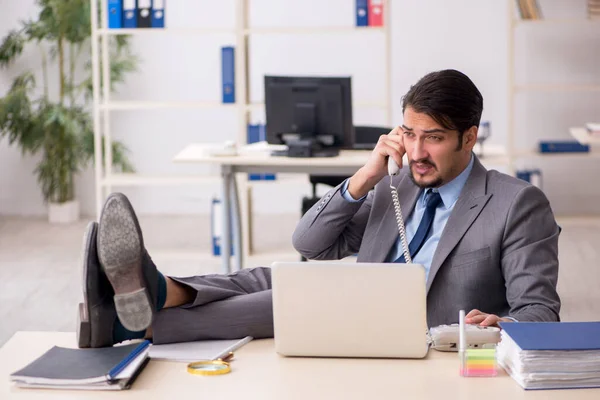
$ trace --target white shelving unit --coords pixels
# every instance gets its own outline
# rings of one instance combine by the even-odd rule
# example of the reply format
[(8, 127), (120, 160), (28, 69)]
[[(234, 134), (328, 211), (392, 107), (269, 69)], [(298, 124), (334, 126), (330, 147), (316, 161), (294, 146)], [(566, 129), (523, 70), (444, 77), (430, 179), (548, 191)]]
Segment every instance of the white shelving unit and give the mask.
[(577, 18), (556, 18), (531, 20), (518, 18), (516, 0), (509, 0), (508, 13), (509, 28), (508, 65), (509, 77), (508, 82), (509, 86), (508, 95), (508, 115), (507, 156), (509, 163), (509, 173), (515, 175), (515, 162), (519, 159), (536, 157), (540, 159), (551, 158), (562, 159), (600, 157), (599, 152), (579, 153), (543, 153), (533, 150), (517, 150), (514, 143), (515, 131), (515, 98), (518, 93), (548, 93), (548, 95), (556, 95), (562, 93), (577, 93), (600, 92), (600, 84), (557, 84), (553, 83), (541, 84), (516, 84), (515, 79), (515, 32), (518, 27), (527, 25), (538, 26), (560, 26), (567, 25), (575, 29), (579, 27), (592, 25), (600, 26), (600, 20)]
[[(378, 108), (385, 110), (385, 124), (392, 125), (391, 75), (391, 25), (389, 17), (390, 13), (391, 1), (384, 0), (384, 27), (292, 27), (288, 28), (250, 27), (249, 22), (249, 0), (236, 0), (236, 10), (235, 29), (227, 28), (168, 28), (108, 29), (107, 16), (107, 0), (101, 0), (99, 11), (97, 0), (90, 0), (91, 8), (94, 128), (95, 158), (96, 210), (98, 217), (105, 199), (115, 186), (150, 186), (214, 184), (219, 178), (215, 176), (164, 176), (129, 174), (116, 174), (111, 171), (112, 157), (110, 146), (106, 146), (104, 158), (99, 150), (103, 139), (107, 145), (111, 140), (111, 113), (133, 110), (174, 109), (207, 109), (223, 107), (237, 108), (238, 121), (237, 144), (245, 144), (247, 139), (247, 126), (250, 121), (251, 111), (264, 111), (264, 103), (249, 103), (249, 40), (254, 35), (272, 35), (285, 34), (308, 35), (325, 35), (333, 33), (357, 34), (361, 32), (380, 32), (385, 43), (384, 62), (386, 67), (385, 80), (385, 97), (381, 102), (369, 103), (354, 102), (353, 107)], [(112, 101), (109, 88), (109, 52), (108, 41), (112, 35), (160, 35), (165, 33), (191, 35), (235, 34), (235, 76), (236, 102), (228, 104), (217, 102), (200, 102)], [(238, 184), (242, 213), (249, 213), (248, 187), (262, 182), (248, 182), (244, 175), (238, 175)], [(244, 260), (250, 253), (249, 227), (246, 223), (247, 218), (243, 218)], [(101, 16), (99, 21), (94, 16)]]

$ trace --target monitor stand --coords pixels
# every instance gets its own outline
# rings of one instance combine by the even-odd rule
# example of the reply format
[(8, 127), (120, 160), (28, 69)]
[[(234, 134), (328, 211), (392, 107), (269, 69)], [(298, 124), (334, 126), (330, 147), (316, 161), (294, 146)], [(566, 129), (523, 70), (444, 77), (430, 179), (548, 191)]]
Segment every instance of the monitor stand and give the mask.
[[(336, 157), (339, 153), (339, 149), (324, 146), (315, 139), (313, 138), (304, 138), (287, 142), (288, 150), (285, 156), (290, 157)], [(280, 156), (285, 154), (276, 154)]]

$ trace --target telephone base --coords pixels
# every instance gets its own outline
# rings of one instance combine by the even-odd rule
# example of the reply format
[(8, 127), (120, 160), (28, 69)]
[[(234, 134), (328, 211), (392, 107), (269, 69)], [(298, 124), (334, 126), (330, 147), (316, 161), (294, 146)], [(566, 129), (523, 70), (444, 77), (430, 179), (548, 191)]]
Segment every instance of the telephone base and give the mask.
[[(468, 349), (479, 349), (494, 348), (500, 340), (500, 329), (495, 327), (483, 327), (476, 325), (467, 324), (465, 327), (466, 341)], [(430, 334), (432, 341), (431, 347), (436, 350), (441, 351), (454, 352), (458, 352), (459, 334), (459, 324), (452, 324), (450, 325), (441, 325), (430, 329)]]

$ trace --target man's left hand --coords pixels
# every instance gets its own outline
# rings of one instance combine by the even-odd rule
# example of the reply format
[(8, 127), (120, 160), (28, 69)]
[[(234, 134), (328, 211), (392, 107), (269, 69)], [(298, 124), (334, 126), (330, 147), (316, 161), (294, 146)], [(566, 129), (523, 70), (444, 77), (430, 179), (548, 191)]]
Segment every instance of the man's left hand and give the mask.
[(481, 326), (491, 326), (498, 327), (498, 322), (514, 322), (507, 318), (501, 318), (496, 315), (482, 312), (476, 309), (472, 309), (465, 317), (465, 324), (477, 324)]

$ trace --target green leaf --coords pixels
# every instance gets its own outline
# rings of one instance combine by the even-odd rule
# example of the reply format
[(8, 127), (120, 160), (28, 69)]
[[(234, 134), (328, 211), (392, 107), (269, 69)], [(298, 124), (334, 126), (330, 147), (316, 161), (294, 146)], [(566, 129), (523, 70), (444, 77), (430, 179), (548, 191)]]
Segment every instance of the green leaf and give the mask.
[(7, 36), (3, 38), (2, 43), (0, 46), (0, 67), (6, 67), (10, 65), (22, 52), (26, 43), (26, 38), (22, 31), (16, 31), (14, 30), (9, 32)]
[[(23, 152), (40, 153), (41, 157), (35, 172), (45, 200), (61, 202), (74, 198), (74, 175), (94, 160), (94, 139), (92, 118), (89, 109), (80, 104), (65, 104), (51, 101), (43, 95), (35, 97), (36, 82), (32, 73), (26, 72), (15, 78), (9, 90), (0, 100), (0, 138), (6, 137), (10, 144), (18, 145)], [(21, 29), (9, 32), (0, 45), (0, 67), (6, 67), (18, 57), (28, 42), (43, 42), (45, 46), (40, 46), (52, 60), (57, 58), (59, 40), (65, 50), (69, 46), (84, 49), (89, 48), (91, 32), (90, 9), (90, 0), (35, 0), (40, 9), (37, 18), (21, 22)], [(128, 73), (135, 71), (138, 61), (131, 51), (128, 36), (109, 37), (111, 91), (119, 83), (124, 81)], [(63, 76), (66, 93), (72, 98), (77, 99), (81, 91), (90, 95), (92, 85), (90, 60), (83, 60), (88, 75), (76, 86), (72, 76)], [(114, 141), (110, 144), (113, 156), (113, 166), (123, 171), (134, 171), (128, 159), (128, 149), (120, 142)], [(79, 52), (63, 52), (65, 70), (70, 72), (77, 63), (76, 58)], [(48, 79), (58, 79), (58, 74), (51, 74)], [(83, 100), (88, 101), (92, 96), (85, 96)], [(104, 154), (104, 139), (101, 152)], [(90, 54), (87, 50), (80, 54)]]
[(9, 144), (18, 143), (24, 152), (34, 152), (38, 150), (43, 142), (43, 138), (37, 125), (37, 112), (31, 99), (29, 93), (35, 86), (35, 80), (32, 73), (26, 72), (15, 79), (11, 88), (5, 97), (0, 99), (0, 137), (8, 136)]

